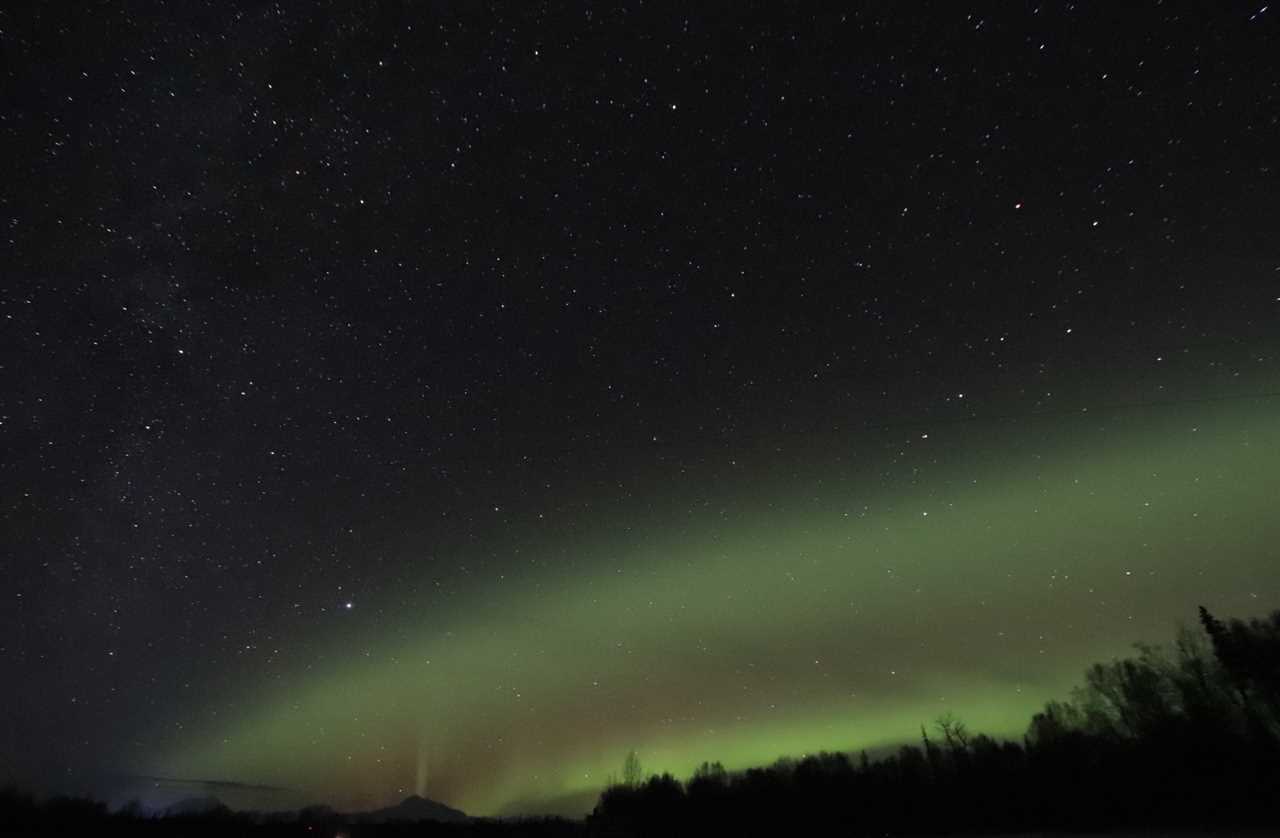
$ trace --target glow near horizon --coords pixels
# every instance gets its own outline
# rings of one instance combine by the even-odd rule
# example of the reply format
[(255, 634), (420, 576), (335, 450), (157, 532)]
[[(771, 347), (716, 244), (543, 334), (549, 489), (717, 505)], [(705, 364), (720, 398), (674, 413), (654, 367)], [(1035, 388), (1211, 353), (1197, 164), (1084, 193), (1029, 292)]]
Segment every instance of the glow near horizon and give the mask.
[(683, 523), (693, 534), (607, 532), (583, 547), (585, 570), (512, 576), (502, 586), (477, 587), (452, 614), (402, 615), (398, 624), (335, 642), (326, 669), (239, 699), (240, 712), (197, 727), (202, 735), (157, 754), (156, 772), (285, 785), (339, 806), (383, 805), (414, 791), (420, 754), (427, 759), (426, 795), (476, 814), (538, 809), (541, 801), (597, 789), (635, 747), (646, 769), (686, 776), (704, 759), (739, 768), (821, 750), (845, 750), (918, 739), (920, 727), (950, 709), (975, 731), (1017, 736), (1045, 699), (1064, 697), (1089, 662), (1127, 652), (1135, 640), (1163, 641), (1202, 602), (1233, 616), (1264, 611), (1278, 601), (1275, 498), (1280, 497), (1280, 422), (1273, 402), (1261, 400), (1165, 410), (1158, 421), (1149, 414), (1060, 419), (1017, 428), (950, 428), (935, 436), (925, 472), (870, 486), (866, 471), (821, 478), (822, 485), (786, 485), (776, 497), (813, 496), (812, 502), (744, 503), (723, 490), (707, 514)]

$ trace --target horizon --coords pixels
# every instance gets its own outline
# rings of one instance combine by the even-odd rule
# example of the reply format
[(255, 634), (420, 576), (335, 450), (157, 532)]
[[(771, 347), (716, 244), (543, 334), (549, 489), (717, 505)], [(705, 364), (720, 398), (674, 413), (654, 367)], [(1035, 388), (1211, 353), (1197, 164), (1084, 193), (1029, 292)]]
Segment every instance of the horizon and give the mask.
[[(236, 780), (171, 777), (118, 776), (102, 778), (82, 787), (47, 784), (42, 788), (15, 784), (8, 787), (20, 793), (36, 793), (38, 797), (81, 796), (104, 802), (112, 812), (119, 812), (136, 803), (148, 814), (161, 814), (174, 805), (197, 800), (216, 801), (237, 812), (254, 813), (293, 812), (318, 806), (332, 808), (331, 804), (315, 800), (304, 800), (299, 790), (241, 782)], [(474, 817), (513, 818), (548, 815), (579, 818), (587, 813), (608, 785), (607, 781), (594, 791), (578, 792), (560, 797), (518, 802), (501, 813)], [(410, 791), (406, 796), (402, 787), (388, 797), (356, 808), (340, 810), (347, 814), (367, 813), (418, 799), (457, 808), (449, 803), (418, 791)], [(866, 752), (872, 760), (891, 755), (901, 746), (918, 744), (908, 738), (849, 750), (829, 749), (822, 753), (844, 753), (851, 756)], [(726, 768), (732, 775), (755, 768), (764, 768), (782, 761), (807, 758), (810, 754), (781, 754), (767, 762)], [(559, 810), (555, 804), (590, 799), (590, 805), (581, 811)], [(251, 800), (268, 801), (278, 795), (300, 802), (277, 805), (246, 802)], [(693, 776), (697, 766), (676, 777), (684, 781)], [(93, 789), (112, 789), (105, 794), (95, 793)], [(702, 760), (722, 764), (720, 760)]]

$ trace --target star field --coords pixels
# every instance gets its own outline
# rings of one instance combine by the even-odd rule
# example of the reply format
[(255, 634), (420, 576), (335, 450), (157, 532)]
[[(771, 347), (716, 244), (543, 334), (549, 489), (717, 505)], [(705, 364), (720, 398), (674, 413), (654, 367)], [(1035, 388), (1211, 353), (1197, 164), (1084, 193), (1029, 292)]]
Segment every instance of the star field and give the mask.
[(998, 10), (873, 4), (843, 13), (747, 6), (524, 4), (439, 8), (326, 3), (126, 4), (0, 11), (0, 149), (8, 164), (0, 201), (0, 511), (6, 583), (0, 588), (0, 780), (117, 795), (137, 776), (208, 778), (289, 788), (289, 804), (382, 805), (416, 791), (476, 813), (576, 810), (634, 747), (648, 768), (685, 775), (706, 758), (737, 768), (799, 753), (902, 742), (947, 709), (992, 734), (1017, 736), (1040, 704), (1069, 690), (1085, 664), (1161, 636), (1203, 602), (1217, 614), (1261, 614), (1280, 601), (1274, 498), (1280, 496), (1280, 209), (1276, 9), (1191, 3), (1045, 4)]

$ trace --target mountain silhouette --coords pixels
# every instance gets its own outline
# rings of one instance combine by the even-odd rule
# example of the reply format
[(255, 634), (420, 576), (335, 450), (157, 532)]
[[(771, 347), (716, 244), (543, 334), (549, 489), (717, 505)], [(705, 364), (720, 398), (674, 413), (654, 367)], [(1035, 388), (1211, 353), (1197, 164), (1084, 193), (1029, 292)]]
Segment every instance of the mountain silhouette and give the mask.
[(436, 821), (450, 823), (460, 823), (468, 821), (469, 817), (463, 812), (438, 802), (416, 795), (412, 795), (396, 805), (360, 814), (351, 818), (367, 823), (379, 823)]

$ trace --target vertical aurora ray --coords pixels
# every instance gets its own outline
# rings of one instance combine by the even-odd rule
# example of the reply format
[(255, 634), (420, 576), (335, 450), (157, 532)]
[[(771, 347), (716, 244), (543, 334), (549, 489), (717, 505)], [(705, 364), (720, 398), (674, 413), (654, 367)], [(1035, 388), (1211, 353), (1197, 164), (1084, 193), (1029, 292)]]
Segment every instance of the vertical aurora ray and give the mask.
[(415, 794), (419, 796), (425, 796), (427, 793), (427, 787), (429, 766), (429, 762), (427, 748), (424, 742), (420, 740), (417, 747), (416, 777), (414, 788)]

